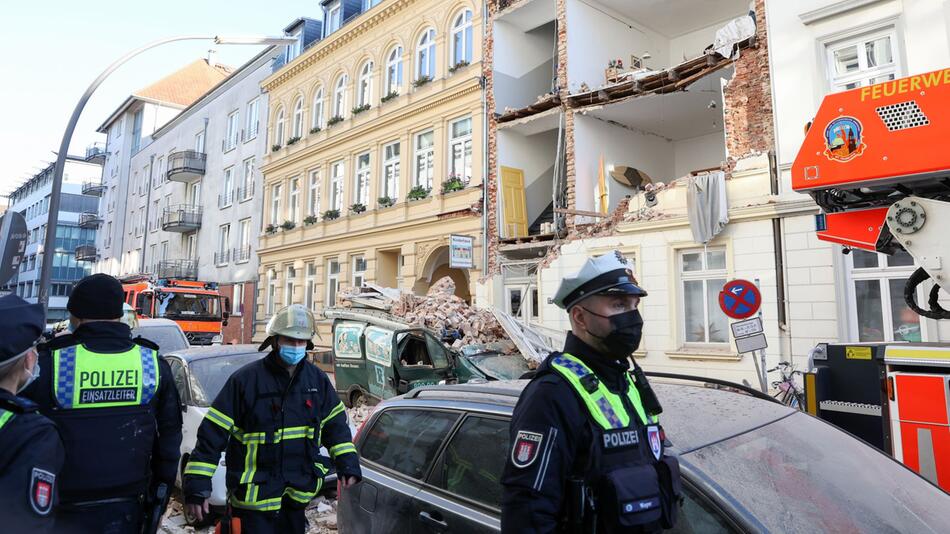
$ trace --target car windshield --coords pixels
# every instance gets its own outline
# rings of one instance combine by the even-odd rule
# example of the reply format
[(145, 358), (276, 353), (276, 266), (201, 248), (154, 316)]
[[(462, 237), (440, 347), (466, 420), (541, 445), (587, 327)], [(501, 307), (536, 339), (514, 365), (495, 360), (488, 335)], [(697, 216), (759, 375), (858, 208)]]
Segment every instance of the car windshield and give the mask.
[(247, 364), (265, 356), (266, 352), (254, 352), (204, 358), (191, 361), (189, 365), (191, 373), (191, 386), (195, 404), (204, 407), (210, 406), (212, 402), (218, 394), (229, 377), (236, 371)]
[(487, 353), (469, 356), (463, 356), (466, 360), (489, 377), (500, 380), (517, 379), (530, 370), (525, 360), (519, 355), (506, 355), (494, 353)]
[(159, 353), (160, 355), (188, 348), (189, 344), (181, 330), (177, 325), (164, 325), (162, 326), (141, 326), (133, 329), (133, 337), (140, 336), (153, 342), (159, 345)]
[(220, 320), (221, 316), (218, 306), (218, 297), (214, 295), (199, 294), (179, 292), (164, 291), (159, 293), (156, 317), (174, 319), (197, 320)]
[(801, 413), (795, 414), (752, 431), (682, 455), (682, 459), (698, 469), (709, 484), (719, 492), (729, 495), (761, 524), (760, 530), (785, 533), (944, 532), (950, 523), (950, 496), (881, 452), (822, 421)]

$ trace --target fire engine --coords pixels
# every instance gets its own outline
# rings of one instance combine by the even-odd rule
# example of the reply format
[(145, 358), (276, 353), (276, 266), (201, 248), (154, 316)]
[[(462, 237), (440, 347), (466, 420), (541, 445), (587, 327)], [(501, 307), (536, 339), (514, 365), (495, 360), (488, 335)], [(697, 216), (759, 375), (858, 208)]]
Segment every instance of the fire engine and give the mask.
[[(825, 96), (792, 167), (792, 188), (810, 194), (823, 211), (816, 218), (818, 239), (843, 245), (846, 253), (855, 248), (889, 255), (903, 249), (913, 257), (918, 268), (908, 280), (903, 293), (908, 307), (919, 315), (936, 320), (950, 318), (950, 313), (939, 303), (950, 287), (950, 151), (940, 145), (950, 134), (950, 68), (854, 89)], [(841, 427), (879, 447), (945, 490), (950, 490), (950, 346), (944, 344), (887, 342), (822, 344), (814, 350), (814, 369), (805, 375), (806, 410)], [(918, 301), (918, 288), (928, 297), (925, 306)]]
[(175, 321), (183, 330), (189, 342), (193, 345), (210, 345), (222, 340), (222, 327), (227, 325), (230, 312), (230, 300), (219, 292), (217, 283), (174, 279), (153, 279), (148, 276), (132, 276), (122, 279), (126, 302), (134, 308), (139, 318), (166, 318)]

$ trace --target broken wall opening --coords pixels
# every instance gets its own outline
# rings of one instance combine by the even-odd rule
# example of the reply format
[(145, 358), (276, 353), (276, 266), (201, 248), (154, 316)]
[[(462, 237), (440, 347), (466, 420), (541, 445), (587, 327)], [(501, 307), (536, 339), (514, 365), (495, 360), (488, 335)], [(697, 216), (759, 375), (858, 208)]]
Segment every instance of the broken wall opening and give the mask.
[(493, 89), (496, 105), (496, 112), (501, 113), (506, 109), (519, 109), (534, 103), (538, 97), (556, 90), (557, 66), (555, 58), (557, 54), (556, 5), (554, 0), (532, 0), (520, 4), (496, 18), (493, 25), (494, 60), (492, 65)]
[(445, 277), (449, 277), (454, 283), (454, 294), (465, 302), (470, 304), (472, 300), (468, 271), (449, 267), (449, 246), (440, 246), (429, 254), (427, 260), (413, 286), (413, 293), (417, 295), (426, 295), (430, 289), (436, 282)]

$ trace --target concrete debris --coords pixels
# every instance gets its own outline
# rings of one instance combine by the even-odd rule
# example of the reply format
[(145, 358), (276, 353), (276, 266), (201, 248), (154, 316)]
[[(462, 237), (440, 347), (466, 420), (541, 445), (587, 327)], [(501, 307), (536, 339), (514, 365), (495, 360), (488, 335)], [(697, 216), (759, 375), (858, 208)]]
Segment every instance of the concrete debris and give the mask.
[(566, 244), (579, 239), (590, 239), (609, 236), (613, 234), (617, 225), (624, 220), (627, 215), (631, 198), (625, 197), (619, 201), (613, 212), (608, 217), (600, 219), (596, 224), (577, 225), (571, 233), (564, 239), (560, 241), (556, 245), (551, 247), (545, 256), (538, 262), (537, 267), (539, 270), (549, 267), (553, 261), (559, 257), (561, 247)]

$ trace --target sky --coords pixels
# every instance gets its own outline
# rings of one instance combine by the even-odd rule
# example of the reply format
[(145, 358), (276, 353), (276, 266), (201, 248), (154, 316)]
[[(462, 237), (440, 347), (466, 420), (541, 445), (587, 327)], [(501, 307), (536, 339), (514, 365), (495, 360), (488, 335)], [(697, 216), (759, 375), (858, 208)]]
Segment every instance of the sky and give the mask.
[[(153, 40), (180, 35), (257, 35), (280, 36), (284, 27), (299, 17), (320, 18), (319, 0), (277, 0), (270, 2), (246, 0), (163, 0), (159, 2), (120, 0), (75, 1), (70, 0), (16, 0), (3, 2), (0, 11), (0, 70), (3, 75), (0, 91), (4, 119), (0, 135), (0, 194), (5, 195), (54, 160), (72, 110), (87, 87), (108, 65), (126, 53)], [(95, 130), (133, 91), (142, 88), (215, 49), (218, 63), (238, 67), (265, 47), (244, 45), (216, 45), (210, 40), (167, 44), (143, 53), (127, 63), (107, 78), (85, 106), (71, 143), (70, 154), (83, 155), (88, 144), (106, 139)]]

